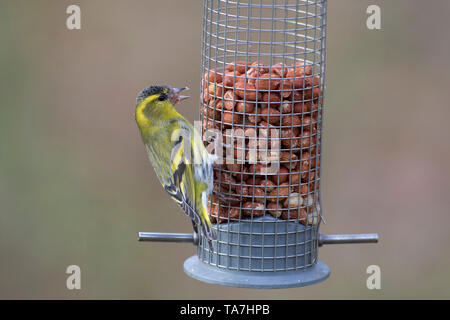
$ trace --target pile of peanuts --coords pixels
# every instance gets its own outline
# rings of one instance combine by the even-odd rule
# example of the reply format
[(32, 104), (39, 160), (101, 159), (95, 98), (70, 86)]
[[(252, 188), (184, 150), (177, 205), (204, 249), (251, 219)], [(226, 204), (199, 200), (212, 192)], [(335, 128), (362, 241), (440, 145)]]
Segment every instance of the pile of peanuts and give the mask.
[[(212, 129), (221, 131), (223, 142), (223, 164), (217, 164), (214, 169), (214, 193), (210, 200), (209, 212), (213, 223), (236, 221), (244, 217), (262, 216), (266, 213), (283, 220), (296, 220), (305, 225), (317, 225), (320, 220), (320, 209), (318, 205), (318, 188), (320, 172), (320, 113), (321, 97), (320, 78), (313, 74), (312, 66), (302, 61), (296, 62), (293, 67), (280, 63), (268, 66), (261, 62), (253, 62), (237, 61), (226, 66), (225, 72), (211, 70), (204, 75), (202, 83), (201, 103), (203, 137)], [(261, 149), (262, 141), (267, 146), (272, 147), (278, 143), (275, 154), (272, 148), (271, 156), (266, 152), (253, 152)], [(277, 171), (268, 173), (269, 159), (273, 160), (273, 155), (277, 156)], [(226, 146), (234, 151), (234, 161), (230, 162), (225, 160)], [(231, 135), (242, 139), (230, 140)], [(235, 130), (232, 135), (229, 129)]]

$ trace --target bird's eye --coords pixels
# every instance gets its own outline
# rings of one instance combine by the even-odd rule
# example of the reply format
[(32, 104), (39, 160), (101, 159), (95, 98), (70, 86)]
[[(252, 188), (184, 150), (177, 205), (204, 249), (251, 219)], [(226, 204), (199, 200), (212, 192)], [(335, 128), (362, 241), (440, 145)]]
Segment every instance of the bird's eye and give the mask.
[(161, 94), (158, 98), (159, 101), (162, 101), (166, 100), (166, 95), (165, 94)]

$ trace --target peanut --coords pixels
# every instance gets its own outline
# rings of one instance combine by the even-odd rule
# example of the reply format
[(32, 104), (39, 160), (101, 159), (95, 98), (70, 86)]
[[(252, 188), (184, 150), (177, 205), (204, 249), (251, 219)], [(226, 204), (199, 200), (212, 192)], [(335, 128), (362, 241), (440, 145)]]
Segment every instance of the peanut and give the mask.
[(240, 98), (246, 100), (252, 101), (261, 100), (261, 95), (258, 91), (257, 93), (255, 86), (249, 83), (246, 83), (242, 81), (241, 81), (236, 84), (235, 89), (235, 94)]
[(289, 170), (285, 167), (286, 166), (281, 165), (279, 171), (280, 172), (276, 175), (272, 175), (270, 176), (272, 181), (276, 184), (281, 184), (287, 181), (288, 179)]
[(249, 168), (249, 172), (250, 174), (261, 175), (266, 175), (268, 170), (266, 165), (259, 163), (255, 163), (257, 164), (251, 164)]
[(246, 196), (249, 195), (249, 190), (247, 186), (243, 185), (238, 185), (237, 187), (236, 185), (235, 192), (236, 190), (236, 195)]
[(289, 169), (292, 170), (296, 168), (298, 161), (298, 156), (294, 153), (291, 154), (291, 152), (284, 151), (280, 153), (280, 163), (285, 166)]
[(265, 210), (264, 204), (255, 202), (247, 201), (249, 202), (245, 202), (242, 206), (242, 210), (245, 215), (250, 216), (254, 216), (254, 217), (258, 216), (262, 216), (264, 213), (264, 208)]
[(264, 189), (268, 192), (274, 191), (272, 190), (275, 189), (276, 186), (274, 182), (268, 179), (264, 179), (266, 180), (260, 180), (262, 181), (258, 184)]
[(210, 105), (203, 104), (202, 109), (202, 113), (206, 116), (211, 119), (217, 120), (220, 119), (220, 111), (214, 107), (216, 102), (213, 100), (211, 100), (209, 104)]
[(300, 221), (302, 224), (302, 220), (305, 220), (307, 215), (306, 212), (307, 211), (303, 208), (300, 208), (300, 213), (297, 207), (296, 209), (287, 210), (283, 210), (282, 213), (281, 218), (285, 220), (295, 220), (299, 219), (299, 223)]
[(271, 124), (279, 124), (280, 120), (280, 113), (277, 109), (269, 107), (265, 107), (261, 112), (261, 118)]
[(300, 195), (299, 193), (293, 193), (289, 195), (289, 196), (283, 203), (286, 208), (297, 208), (302, 206), (303, 204), (303, 199)]
[(231, 63), (227, 64), (226, 69), (228, 71), (233, 71), (236, 69), (237, 72), (241, 74), (245, 73), (248, 67), (248, 63), (247, 63), (244, 61), (236, 61), (235, 63)]
[(318, 76), (316, 75), (317, 76), (310, 77), (306, 77), (306, 83), (307, 87), (316, 87), (320, 85), (320, 80)]
[(277, 89), (281, 82), (281, 79), (275, 76), (276, 75), (272, 76), (270, 73), (266, 73), (261, 75), (256, 80), (256, 86), (257, 90), (265, 91)]
[(304, 130), (302, 134), (301, 135), (301, 147), (304, 148), (310, 147), (310, 146), (315, 144), (316, 140), (315, 136), (310, 134), (312, 133), (308, 130)]
[(307, 182), (311, 181), (315, 179), (315, 172), (316, 171), (312, 170), (311, 171), (302, 173), (301, 178), (302, 182)]
[(273, 73), (277, 75), (281, 78), (285, 77), (288, 70), (287, 66), (282, 63), (278, 63), (274, 65), (271, 68), (272, 73)]
[(211, 222), (213, 223), (217, 222), (221, 223), (226, 221), (226, 220), (222, 218), (227, 216), (226, 208), (221, 206), (217, 204), (210, 204), (208, 205), (209, 209), (209, 213), (211, 218)]
[(305, 100), (310, 100), (314, 98), (314, 99), (319, 97), (321, 93), (321, 92), (320, 88), (316, 87), (312, 88), (309, 88), (304, 90), (304, 96)]
[(284, 115), (282, 118), (282, 126), (289, 127), (298, 127), (302, 125), (302, 121), (299, 116), (295, 115)]
[(289, 102), (285, 102), (281, 105), (280, 109), (281, 113), (287, 114), (285, 113), (291, 113), (293, 109), (293, 104)]
[(223, 84), (225, 87), (232, 88), (234, 84), (239, 82), (240, 81), (244, 81), (244, 76), (241, 75), (243, 74), (237, 73), (235, 75), (234, 71), (226, 71), (224, 77)]
[(223, 79), (222, 74), (219, 73), (212, 70), (213, 71), (206, 72), (204, 76), (204, 80), (208, 83), (221, 83)]
[(273, 217), (278, 218), (282, 215), (282, 206), (283, 205), (279, 204), (273, 202), (269, 202), (266, 207), (266, 211), (273, 216)]
[(229, 125), (233, 124), (241, 124), (242, 122), (242, 115), (238, 114), (224, 111), (222, 114), (222, 122)]
[(249, 115), (248, 117), (248, 121), (251, 123), (255, 124), (259, 122), (261, 118), (261, 116), (259, 115)]
[(288, 98), (291, 94), (293, 89), (294, 89), (293, 82), (291, 79), (283, 79), (280, 84), (279, 89), (281, 90), (280, 95), (281, 96), (284, 98)]
[(306, 65), (304, 61), (299, 61), (295, 63), (295, 72), (296, 76), (302, 77), (306, 75), (312, 75), (312, 68), (310, 65)]
[(289, 196), (290, 192), (290, 188), (288, 183), (282, 183), (278, 188), (274, 188), (269, 194), (268, 200), (271, 202), (276, 202), (282, 200), (283, 200)]
[(257, 71), (260, 75), (269, 72), (269, 67), (266, 65), (264, 63), (255, 61), (256, 62), (254, 62), (250, 64), (250, 68), (248, 69), (250, 72), (253, 71)]
[(281, 101), (280, 97), (277, 93), (271, 92), (265, 92), (262, 97), (263, 102), (268, 103), (268, 106), (271, 107), (276, 107), (280, 105), (280, 101)]
[(306, 101), (304, 102), (295, 103), (294, 106), (294, 112), (297, 113), (309, 112), (318, 110), (318, 106), (317, 103), (313, 103), (312, 101)]
[(289, 79), (291, 83), (291, 87), (292, 89), (292, 85), (295, 89), (303, 89), (305, 86), (305, 82), (303, 77), (299, 75), (296, 74), (297, 72), (296, 70), (294, 74), (294, 69), (289, 69), (286, 75), (286, 79)]
[(207, 88), (203, 90), (201, 94), (200, 99), (204, 104), (208, 104), (209, 101), (211, 97), (209, 94), (208, 90)]
[(260, 203), (265, 203), (265, 197), (264, 199), (265, 193), (265, 192), (262, 188), (256, 187), (250, 187), (249, 190), (249, 195), (253, 195), (254, 201)]
[(237, 98), (237, 97), (233, 92), (232, 90), (227, 90), (229, 91), (226, 91), (223, 98), (224, 98), (224, 100), (223, 105), (226, 110), (232, 111), (236, 102)]
[(298, 148), (300, 145), (300, 138), (297, 138), (299, 134), (300, 130), (296, 127), (291, 127), (293, 128), (282, 129), (281, 132), (281, 143), (283, 147), (288, 148)]
[(259, 185), (261, 183), (262, 179), (261, 177), (255, 176), (251, 176), (253, 177), (249, 177), (246, 182), (250, 187), (254, 185)]
[(255, 108), (255, 104), (253, 103), (241, 101), (238, 101), (236, 104), (236, 111), (243, 113), (251, 113), (253, 112)]

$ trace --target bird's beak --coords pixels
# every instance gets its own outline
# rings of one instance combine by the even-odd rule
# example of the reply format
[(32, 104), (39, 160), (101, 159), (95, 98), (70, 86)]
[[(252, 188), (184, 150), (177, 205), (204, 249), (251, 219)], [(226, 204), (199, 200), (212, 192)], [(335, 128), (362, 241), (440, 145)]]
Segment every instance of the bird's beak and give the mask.
[(189, 96), (181, 95), (180, 94), (181, 92), (185, 90), (189, 90), (189, 88), (188, 87), (184, 87), (182, 88), (173, 88), (171, 93), (171, 97), (170, 99), (172, 103), (172, 104), (176, 105), (175, 104), (183, 100), (190, 98)]

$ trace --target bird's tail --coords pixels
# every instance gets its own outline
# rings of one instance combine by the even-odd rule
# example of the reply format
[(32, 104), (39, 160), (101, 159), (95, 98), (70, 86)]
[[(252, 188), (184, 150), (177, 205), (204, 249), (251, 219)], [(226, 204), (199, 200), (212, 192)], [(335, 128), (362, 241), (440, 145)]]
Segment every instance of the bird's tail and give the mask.
[(202, 213), (201, 219), (202, 221), (202, 231), (208, 241), (209, 247), (211, 251), (214, 251), (213, 241), (218, 239), (216, 238), (218, 238), (216, 231), (213, 229), (212, 224), (209, 218), (206, 208), (203, 208)]

